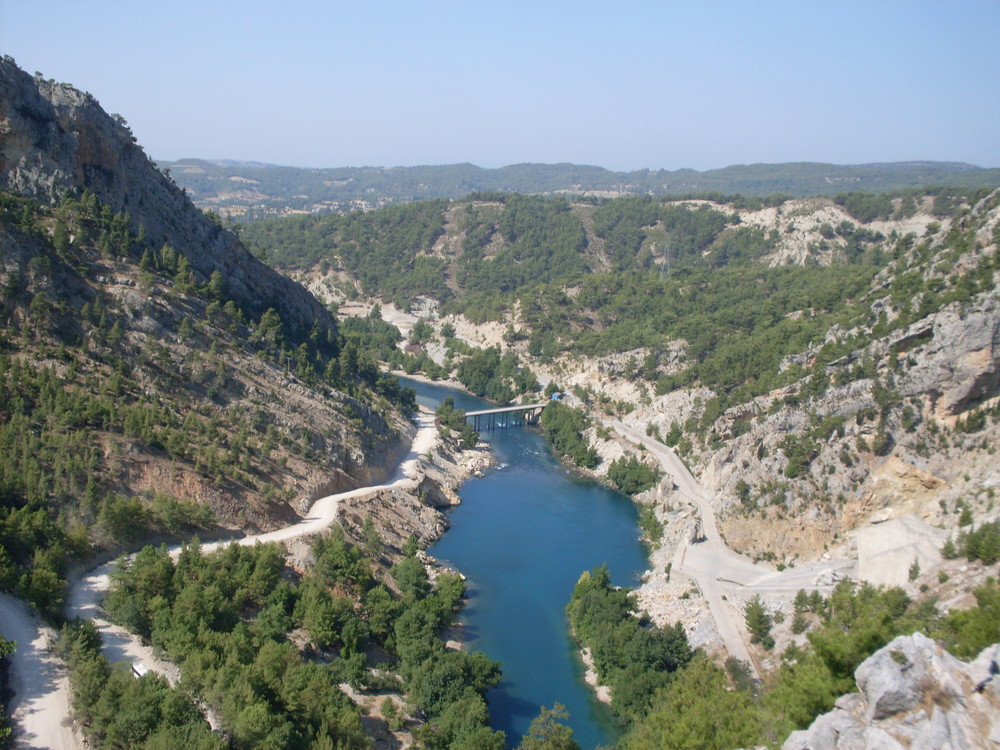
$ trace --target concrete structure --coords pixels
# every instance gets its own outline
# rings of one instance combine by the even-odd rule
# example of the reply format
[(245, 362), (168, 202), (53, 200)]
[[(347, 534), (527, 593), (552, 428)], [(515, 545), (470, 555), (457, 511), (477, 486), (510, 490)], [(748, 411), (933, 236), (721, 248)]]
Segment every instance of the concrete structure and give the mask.
[(478, 431), (481, 427), (486, 429), (503, 428), (537, 422), (541, 412), (547, 403), (541, 403), (510, 406), (491, 409), (471, 411), (466, 412), (466, 419), (473, 419), (473, 427)]
[(913, 515), (907, 515), (902, 517), (875, 523), (855, 532), (858, 556), (858, 576), (872, 585), (901, 586), (908, 582), (910, 568), (916, 560), (922, 571), (927, 571), (941, 562), (940, 550), (948, 536), (948, 532), (935, 528)]

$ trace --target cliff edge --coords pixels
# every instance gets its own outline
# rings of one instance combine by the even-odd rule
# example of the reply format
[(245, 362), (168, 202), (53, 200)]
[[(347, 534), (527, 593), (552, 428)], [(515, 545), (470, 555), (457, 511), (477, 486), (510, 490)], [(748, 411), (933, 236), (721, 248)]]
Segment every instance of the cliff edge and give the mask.
[(1000, 644), (989, 645), (974, 661), (962, 662), (920, 633), (898, 637), (863, 662), (854, 673), (860, 692), (841, 697), (833, 710), (818, 717), (808, 729), (793, 733), (782, 746), (784, 750), (845, 750), (849, 748), (912, 749), (972, 748), (993, 749), (1000, 746)]

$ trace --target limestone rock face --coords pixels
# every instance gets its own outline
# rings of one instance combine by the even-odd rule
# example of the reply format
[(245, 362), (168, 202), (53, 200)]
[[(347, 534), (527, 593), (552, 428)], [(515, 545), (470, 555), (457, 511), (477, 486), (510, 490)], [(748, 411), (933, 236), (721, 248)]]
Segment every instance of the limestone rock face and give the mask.
[(916, 341), (930, 338), (920, 349), (915, 365), (908, 368), (898, 384), (899, 392), (904, 395), (929, 394), (937, 418), (946, 420), (997, 395), (1000, 385), (1000, 306), (996, 292), (982, 296), (969, 310), (951, 306), (925, 321), (919, 321), (905, 331), (901, 340), (904, 346), (908, 337)]
[(115, 212), (128, 212), (137, 233), (141, 225), (151, 246), (158, 249), (166, 242), (186, 256), (193, 270), (206, 281), (213, 271), (219, 271), (225, 282), (228, 296), (249, 312), (277, 309), (287, 326), (308, 332), (315, 321), (323, 330), (335, 324), (325, 308), (296, 283), (275, 272), (251, 254), (234, 235), (203, 214), (173, 182), (159, 170), (138, 145), (123, 120), (107, 114), (93, 97), (66, 84), (53, 83), (23, 72), (8, 56), (0, 60), (0, 186), (43, 201), (56, 201), (61, 195), (90, 191)]
[(968, 664), (957, 659), (919, 632), (909, 636), (900, 636), (865, 660), (854, 673), (860, 693), (841, 697), (832, 711), (817, 718), (808, 729), (792, 733), (783, 746), (783, 750), (848, 750), (870, 748), (924, 750), (995, 749), (1000, 747), (1000, 644), (993, 645)]

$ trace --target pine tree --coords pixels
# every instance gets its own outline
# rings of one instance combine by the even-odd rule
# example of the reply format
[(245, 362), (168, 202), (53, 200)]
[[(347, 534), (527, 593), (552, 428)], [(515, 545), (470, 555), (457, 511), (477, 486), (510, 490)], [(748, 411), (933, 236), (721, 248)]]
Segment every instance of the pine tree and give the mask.
[(558, 720), (569, 718), (569, 712), (557, 701), (551, 709), (543, 706), (538, 716), (531, 723), (528, 734), (524, 736), (518, 750), (579, 750), (579, 746), (573, 737), (573, 730)]
[(941, 549), (941, 554), (944, 559), (956, 559), (959, 553), (953, 538), (949, 536), (949, 537), (945, 542)]
[(745, 623), (752, 636), (752, 642), (756, 643), (763, 640), (769, 635), (772, 621), (759, 595), (755, 595), (744, 607)]

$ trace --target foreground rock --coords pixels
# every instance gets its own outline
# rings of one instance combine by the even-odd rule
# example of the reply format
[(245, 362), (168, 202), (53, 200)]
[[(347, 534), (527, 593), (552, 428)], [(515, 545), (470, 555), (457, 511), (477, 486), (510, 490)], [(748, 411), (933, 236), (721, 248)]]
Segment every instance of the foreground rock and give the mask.
[(856, 669), (855, 676), (860, 692), (841, 697), (833, 710), (817, 718), (807, 730), (794, 732), (783, 745), (783, 750), (846, 750), (850, 748), (920, 749), (1000, 748), (1000, 643), (988, 647), (971, 663), (963, 663), (921, 633), (900, 636), (868, 658)]

